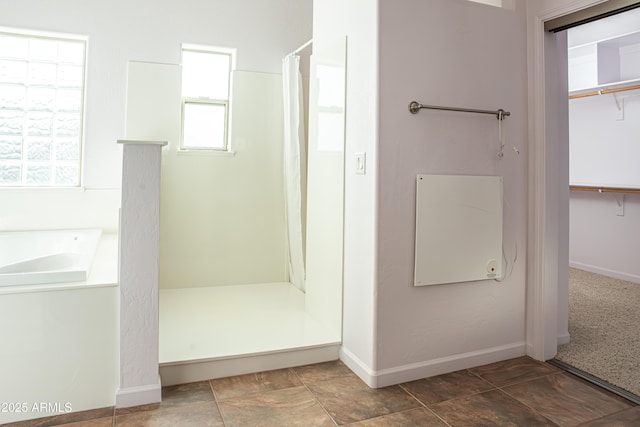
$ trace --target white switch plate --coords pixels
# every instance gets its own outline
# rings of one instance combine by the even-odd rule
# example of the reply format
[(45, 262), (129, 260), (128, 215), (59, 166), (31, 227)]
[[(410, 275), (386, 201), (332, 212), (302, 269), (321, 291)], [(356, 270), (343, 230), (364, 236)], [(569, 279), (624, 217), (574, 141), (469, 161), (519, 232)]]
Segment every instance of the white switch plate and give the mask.
[(364, 152), (357, 152), (359, 153), (355, 153), (355, 157), (356, 163), (355, 173), (359, 175), (364, 175), (366, 172), (366, 153)]

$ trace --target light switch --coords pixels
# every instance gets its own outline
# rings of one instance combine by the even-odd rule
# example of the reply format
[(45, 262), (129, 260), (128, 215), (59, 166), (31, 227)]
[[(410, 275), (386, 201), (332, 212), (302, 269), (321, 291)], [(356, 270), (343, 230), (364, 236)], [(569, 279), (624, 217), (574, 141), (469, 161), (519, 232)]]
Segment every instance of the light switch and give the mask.
[(356, 164), (356, 168), (355, 170), (356, 174), (360, 175), (364, 175), (366, 172), (366, 153), (364, 152), (358, 152), (360, 153), (355, 153)]

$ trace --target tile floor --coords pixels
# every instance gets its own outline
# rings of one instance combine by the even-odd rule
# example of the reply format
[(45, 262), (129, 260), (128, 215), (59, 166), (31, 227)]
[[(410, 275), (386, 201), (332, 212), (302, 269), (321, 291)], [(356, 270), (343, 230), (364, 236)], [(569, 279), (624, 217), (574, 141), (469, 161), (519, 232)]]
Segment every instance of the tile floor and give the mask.
[(212, 380), (163, 388), (163, 403), (124, 409), (109, 408), (12, 424), (12, 426), (70, 426), (82, 427), (145, 426), (306, 426), (326, 426), (347, 425), (357, 427), (386, 426), (526, 426), (640, 426), (640, 407), (600, 389), (544, 363), (536, 362), (526, 356), (506, 361), (380, 389), (370, 389), (341, 362), (333, 362)]

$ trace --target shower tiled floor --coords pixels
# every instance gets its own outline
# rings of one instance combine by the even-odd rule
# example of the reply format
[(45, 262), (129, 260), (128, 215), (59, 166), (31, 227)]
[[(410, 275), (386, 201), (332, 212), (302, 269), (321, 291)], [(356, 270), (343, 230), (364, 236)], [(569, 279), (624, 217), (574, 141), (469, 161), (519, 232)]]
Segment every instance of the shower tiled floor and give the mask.
[(159, 321), (159, 353), (160, 363), (218, 358), (231, 356), (264, 353), (286, 349), (315, 346), (340, 342), (339, 332), (331, 332), (306, 313), (304, 294), (289, 283), (270, 283), (265, 284), (173, 289), (160, 290)]
[(523, 357), (484, 366), (375, 390), (368, 387), (339, 361), (212, 380), (163, 388), (163, 403), (116, 410), (111, 408), (16, 424), (21, 426), (34, 425), (54, 425), (95, 427), (128, 426), (242, 426), (333, 426), (340, 425), (361, 426), (525, 426), (640, 426), (640, 407), (600, 389), (544, 363)]

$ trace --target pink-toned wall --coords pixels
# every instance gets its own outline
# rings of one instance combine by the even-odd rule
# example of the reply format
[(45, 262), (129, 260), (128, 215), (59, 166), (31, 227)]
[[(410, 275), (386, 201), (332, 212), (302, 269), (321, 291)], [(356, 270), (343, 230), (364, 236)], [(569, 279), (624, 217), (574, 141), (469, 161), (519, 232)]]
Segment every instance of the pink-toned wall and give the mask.
[[(406, 1), (400, 9), (391, 1), (380, 2), (380, 92), (379, 179), (377, 278), (378, 370), (383, 383), (386, 369), (413, 375), (432, 374), (446, 369), (525, 354), (525, 278), (527, 198), (527, 167), (526, 130), (527, 120), (525, 3), (516, 1), (514, 9), (500, 8), (458, 0)], [(419, 173), (504, 176), (504, 251), (509, 262), (506, 269), (508, 275), (504, 281), (483, 281), (417, 288), (413, 287), (415, 208), (415, 176)], [(414, 117), (406, 109), (411, 100), (427, 104), (487, 109), (504, 108), (512, 113), (502, 124), (507, 146), (504, 158), (498, 162), (498, 120), (491, 116), (424, 110)], [(519, 156), (511, 146), (519, 147)]]
[[(341, 358), (369, 384), (376, 387), (525, 354), (525, 274), (527, 215), (527, 82), (526, 9), (524, 1), (513, 1), (513, 8), (499, 8), (462, 0), (404, 1), (401, 5), (391, 0), (360, 0), (350, 7), (333, 0), (314, 1), (314, 47), (331, 37), (348, 36), (345, 198), (345, 234), (343, 340)], [(413, 287), (415, 207), (415, 174), (422, 173), (505, 176), (505, 250), (508, 258), (514, 260), (517, 245), (518, 260), (508, 266), (509, 276), (502, 282), (486, 281), (417, 288)], [(413, 117), (406, 108), (411, 100), (427, 103), (486, 109), (504, 108), (513, 114), (503, 123), (507, 144), (506, 157), (498, 163), (498, 120), (490, 116), (424, 111)], [(350, 166), (356, 151), (367, 154), (367, 175), (356, 175)], [(512, 145), (519, 147), (520, 155), (515, 154)]]

